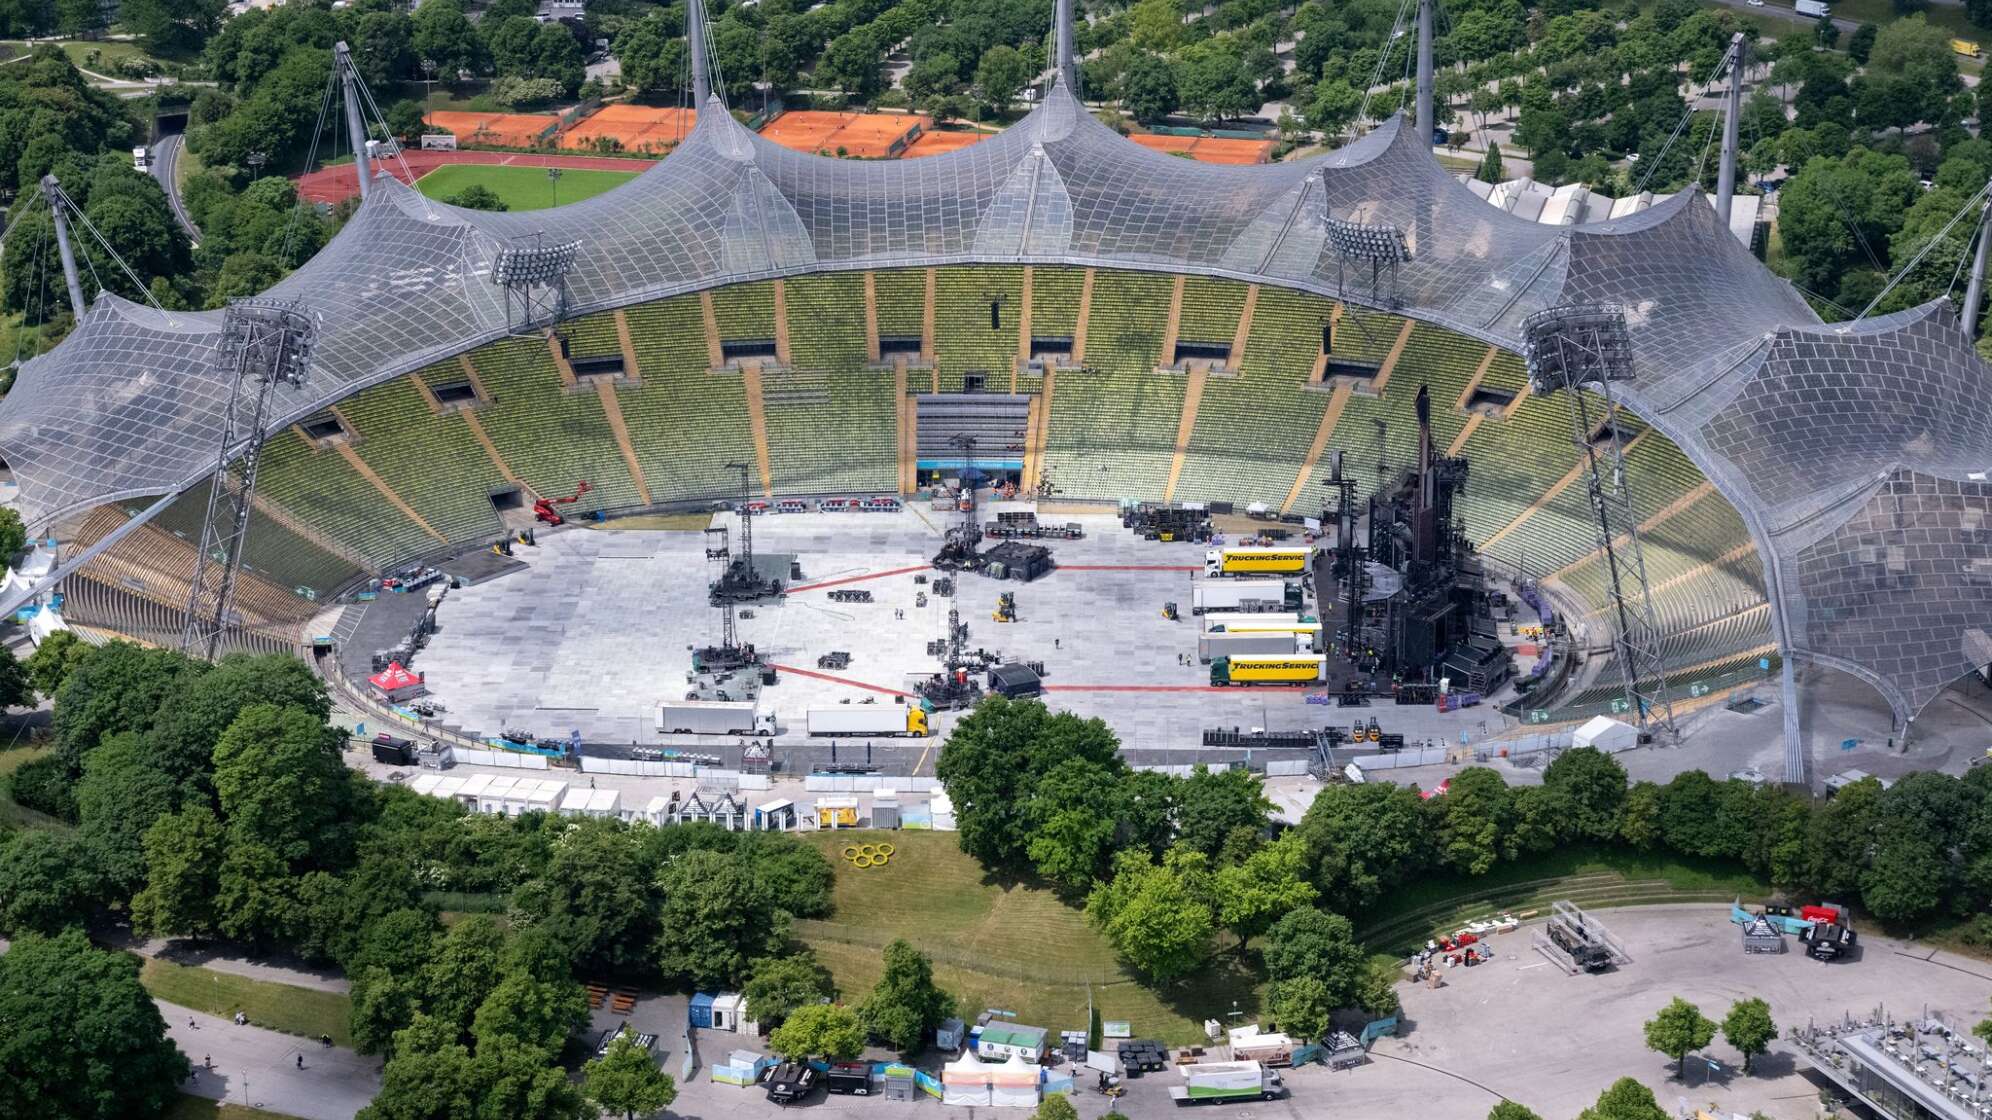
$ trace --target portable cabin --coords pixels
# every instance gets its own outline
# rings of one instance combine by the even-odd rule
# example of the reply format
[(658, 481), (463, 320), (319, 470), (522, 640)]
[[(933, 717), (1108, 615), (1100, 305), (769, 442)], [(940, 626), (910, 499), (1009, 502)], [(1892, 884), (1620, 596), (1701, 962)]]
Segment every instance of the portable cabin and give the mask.
[(753, 815), (753, 828), (757, 831), (793, 831), (797, 826), (797, 814), (793, 800), (779, 799), (756, 806)]
[(937, 1026), (935, 1034), (935, 1049), (950, 1053), (959, 1053), (965, 1045), (968, 1032), (963, 1020), (950, 1017)]
[(712, 1010), (716, 996), (711, 993), (695, 993), (691, 998), (688, 1011), (689, 1024), (694, 1028), (711, 1029), (713, 1025)]
[(885, 1066), (882, 1072), (882, 1094), (885, 1100), (912, 1101), (918, 1098), (915, 1071), (912, 1067), (897, 1063), (893, 1063)]
[(710, 1005), (710, 1029), (731, 1031), (750, 1035), (758, 1034), (758, 1024), (749, 1019), (746, 996), (737, 993), (721, 993), (714, 996)]
[(817, 829), (824, 830), (859, 827), (860, 822), (858, 799), (852, 797), (826, 797), (815, 800)]
[(1002, 1022), (993, 1022), (982, 1026), (977, 1039), (976, 1054), (983, 1059), (1001, 1061), (1016, 1056), (1033, 1063), (1039, 1061), (1043, 1055), (1047, 1033), (1045, 1028)]

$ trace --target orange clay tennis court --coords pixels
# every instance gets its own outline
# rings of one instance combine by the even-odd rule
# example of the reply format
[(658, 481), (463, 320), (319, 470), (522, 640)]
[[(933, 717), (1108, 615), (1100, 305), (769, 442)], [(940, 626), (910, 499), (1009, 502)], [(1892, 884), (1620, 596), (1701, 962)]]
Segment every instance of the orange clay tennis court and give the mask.
[(889, 159), (899, 157), (930, 122), (927, 118), (915, 115), (843, 113), (814, 110), (785, 112), (763, 127), (760, 134), (771, 141), (796, 151), (846, 156), (852, 158)]
[(1186, 155), (1192, 160), (1217, 164), (1258, 164), (1267, 162), (1275, 145), (1270, 141), (1265, 141), (1199, 136), (1181, 136), (1168, 134), (1134, 133), (1128, 139), (1148, 149), (1165, 153)]
[(438, 110), (429, 112), (425, 118), (430, 125), (452, 132), (460, 144), (481, 144), (512, 147), (532, 147), (537, 145), (559, 125), (560, 117), (550, 115), (512, 114)]
[(901, 159), (912, 159), (941, 154), (962, 149), (989, 138), (992, 134), (967, 131), (944, 131), (931, 129), (922, 132), (901, 154)]
[(576, 124), (561, 136), (560, 147), (571, 150), (594, 150), (600, 140), (612, 140), (617, 151), (663, 153), (687, 137), (696, 121), (696, 111), (675, 107), (656, 108), (624, 104), (610, 104)]

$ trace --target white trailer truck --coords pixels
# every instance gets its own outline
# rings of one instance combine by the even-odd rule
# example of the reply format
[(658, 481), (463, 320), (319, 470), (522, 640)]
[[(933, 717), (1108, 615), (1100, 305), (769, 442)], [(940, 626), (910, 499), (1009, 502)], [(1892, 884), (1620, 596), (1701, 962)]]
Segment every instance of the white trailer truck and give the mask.
[(656, 729), (663, 734), (772, 735), (777, 732), (773, 713), (761, 712), (753, 701), (667, 701), (659, 705)]
[(1288, 583), (1283, 579), (1200, 579), (1192, 582), (1192, 614), (1202, 615), (1211, 612), (1242, 612), (1285, 611), (1290, 605)]
[(1255, 1061), (1193, 1063), (1180, 1067), (1186, 1084), (1169, 1088), (1169, 1095), (1178, 1106), (1252, 1100), (1276, 1100), (1286, 1095), (1286, 1089), (1280, 1075)]
[(1291, 654), (1312, 651), (1312, 639), (1289, 632), (1283, 633), (1209, 631), (1200, 636), (1198, 644), (1198, 657), (1201, 663), (1208, 663), (1215, 657), (1229, 657), (1260, 654)]
[(929, 734), (927, 712), (919, 705), (878, 704), (874, 705), (850, 705), (831, 708), (811, 708), (806, 711), (807, 734), (814, 737), (833, 736), (907, 736), (923, 737)]

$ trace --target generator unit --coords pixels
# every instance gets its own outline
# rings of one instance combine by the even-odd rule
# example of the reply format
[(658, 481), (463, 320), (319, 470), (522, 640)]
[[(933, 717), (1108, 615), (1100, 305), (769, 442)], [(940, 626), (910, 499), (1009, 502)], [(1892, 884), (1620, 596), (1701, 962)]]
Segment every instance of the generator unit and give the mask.
[(1559, 920), (1551, 920), (1547, 930), (1549, 938), (1569, 956), (1573, 963), (1586, 972), (1597, 973), (1607, 970), (1612, 964), (1612, 954), (1607, 947), (1592, 940), (1584, 930)]

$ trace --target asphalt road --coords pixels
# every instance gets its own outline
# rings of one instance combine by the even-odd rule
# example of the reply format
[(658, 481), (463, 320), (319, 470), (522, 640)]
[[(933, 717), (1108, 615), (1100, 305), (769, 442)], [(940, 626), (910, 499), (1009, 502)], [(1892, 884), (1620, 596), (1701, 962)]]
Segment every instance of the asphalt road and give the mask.
[[(1816, 22), (1812, 17), (1802, 16), (1788, 3), (1772, 2), (1753, 7), (1747, 0), (1708, 0), (1708, 2), (1720, 4), (1743, 11), (1810, 25)], [(1835, 17), (1833, 21), (1843, 34), (1851, 34), (1860, 26), (1857, 21)], [(1963, 0), (1951, 0), (1960, 4)], [(1941, 4), (1945, 0), (1935, 0)]]
[(177, 222), (197, 246), (203, 235), (186, 210), (177, 185), (177, 166), (184, 144), (184, 136), (180, 134), (166, 134), (152, 147), (151, 175), (161, 183)]

